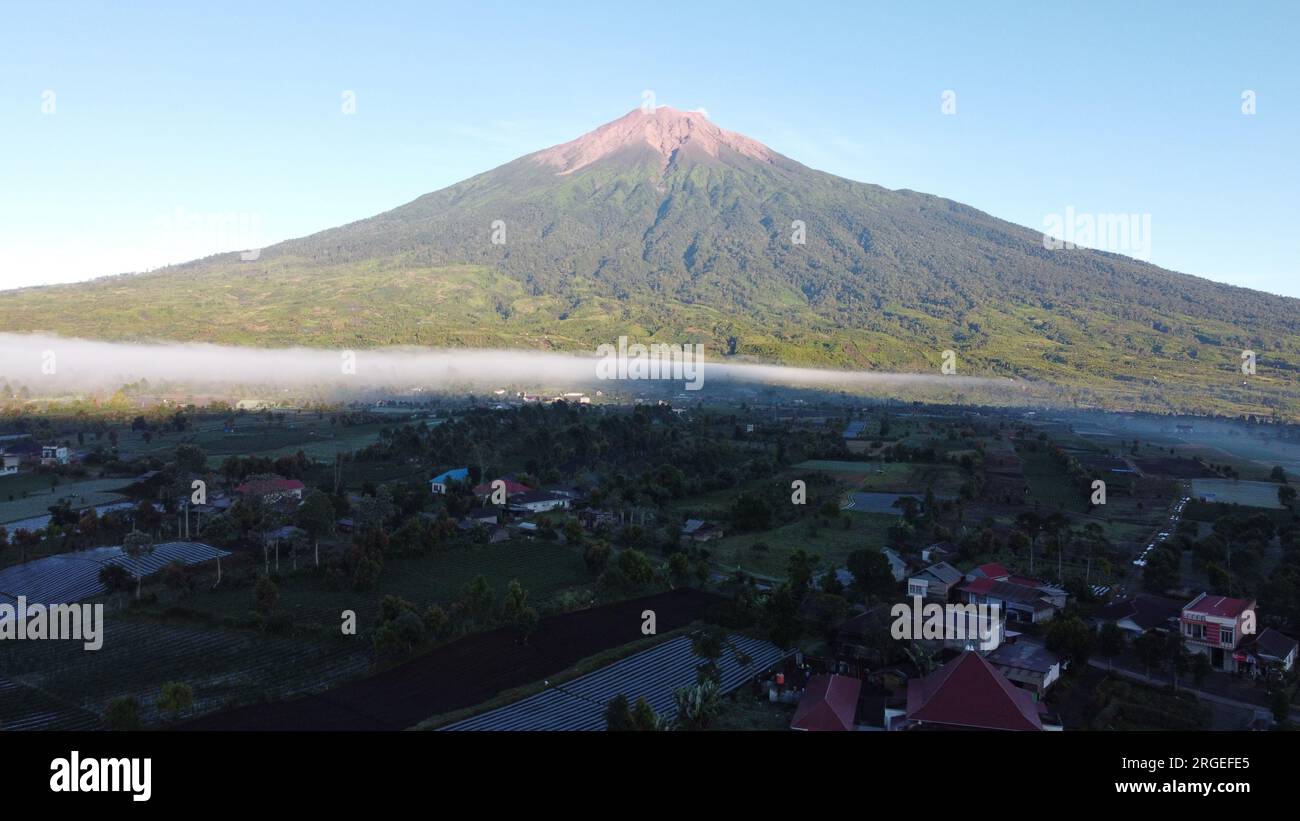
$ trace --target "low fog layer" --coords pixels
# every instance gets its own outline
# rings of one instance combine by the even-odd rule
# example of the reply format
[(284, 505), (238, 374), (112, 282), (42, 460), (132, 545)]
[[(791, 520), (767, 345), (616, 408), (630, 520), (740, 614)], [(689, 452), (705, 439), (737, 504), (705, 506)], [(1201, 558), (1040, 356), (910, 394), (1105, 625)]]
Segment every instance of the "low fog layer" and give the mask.
[[(307, 348), (267, 349), (195, 344), (136, 344), (0, 333), (0, 377), (14, 386), (23, 385), (39, 396), (109, 391), (145, 378), (152, 384), (183, 385), (194, 390), (255, 385), (370, 391), (377, 387), (442, 389), (465, 387), (535, 386), (632, 387), (631, 381), (597, 379), (598, 355), (506, 350), (460, 350), (417, 348), (358, 349), (353, 351)], [(706, 351), (696, 396), (706, 393), (711, 382), (736, 382), (844, 388), (879, 386), (931, 385), (952, 388), (989, 388), (1020, 394), (1027, 386), (1012, 380), (939, 375), (827, 370), (769, 365), (725, 363), (710, 359)], [(655, 380), (662, 384), (684, 386), (685, 380)]]

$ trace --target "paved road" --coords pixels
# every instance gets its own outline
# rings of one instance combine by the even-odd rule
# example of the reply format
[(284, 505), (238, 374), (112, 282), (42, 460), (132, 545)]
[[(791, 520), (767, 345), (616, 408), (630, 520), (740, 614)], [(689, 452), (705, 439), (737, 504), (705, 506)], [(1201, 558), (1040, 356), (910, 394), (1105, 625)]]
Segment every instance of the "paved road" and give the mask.
[[(1198, 698), (1208, 702), (1250, 710), (1269, 709), (1266, 693), (1250, 693), (1259, 697), (1257, 701), (1247, 701), (1192, 687), (1184, 686), (1180, 680), (1179, 689), (1195, 694)], [(1089, 666), (1157, 687), (1165, 687), (1172, 683), (1169, 678), (1150, 676), (1138, 671), (1118, 666), (1111, 667), (1108, 663), (1097, 659), (1089, 659)], [(1294, 721), (1300, 721), (1300, 708), (1293, 708), (1290, 718)]]

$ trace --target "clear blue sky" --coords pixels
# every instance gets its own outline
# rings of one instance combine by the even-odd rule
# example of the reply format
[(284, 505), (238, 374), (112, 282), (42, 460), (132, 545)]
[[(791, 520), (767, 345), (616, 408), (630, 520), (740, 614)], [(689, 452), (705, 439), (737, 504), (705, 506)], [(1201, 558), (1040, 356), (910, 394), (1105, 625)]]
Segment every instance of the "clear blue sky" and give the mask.
[[(12, 3), (0, 7), (0, 288), (137, 270), (210, 252), (267, 244), (372, 215), (524, 154), (571, 138), (637, 107), (646, 88), (678, 109), (705, 107), (716, 124), (749, 135), (806, 164), (850, 178), (946, 196), (1039, 230), (1047, 214), (1064, 212), (1151, 214), (1151, 261), (1175, 270), (1300, 297), (1300, 254), (1296, 226), (1300, 136), (1299, 4), (1135, 3), (832, 4), (665, 2), (614, 8), (615, 4), (469, 3)], [(941, 92), (956, 92), (957, 114), (941, 114)], [(1241, 113), (1243, 89), (1256, 92), (1257, 114)], [(342, 114), (342, 92), (356, 94), (356, 113)]]

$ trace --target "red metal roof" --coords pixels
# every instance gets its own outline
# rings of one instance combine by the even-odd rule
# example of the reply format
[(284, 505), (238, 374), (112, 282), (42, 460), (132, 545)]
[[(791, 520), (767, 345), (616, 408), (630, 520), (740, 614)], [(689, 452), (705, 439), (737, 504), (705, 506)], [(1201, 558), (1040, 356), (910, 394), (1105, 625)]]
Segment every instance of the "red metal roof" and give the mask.
[(790, 725), (792, 729), (808, 731), (846, 731), (854, 728), (861, 680), (847, 676), (818, 674), (810, 679)]
[(1252, 606), (1252, 602), (1247, 600), (1231, 598), (1210, 594), (1202, 594), (1202, 596), (1187, 605), (1184, 609), (1189, 612), (1193, 612), (1211, 616), (1226, 618), (1236, 618)]
[(1007, 582), (1023, 586), (1037, 589), (1047, 584), (1044, 580), (1025, 576), (1011, 575), (1006, 580)]
[[(507, 495), (511, 495), (517, 493), (529, 492), (532, 488), (510, 480), (503, 480)], [(481, 484), (473, 488), (473, 493), (477, 495), (486, 495), (492, 493), (493, 489), (490, 482), (485, 484)]]
[(966, 651), (925, 678), (908, 682), (906, 717), (910, 720), (958, 727), (1016, 731), (1042, 730), (1042, 726), (1032, 694), (1013, 685), (976, 652)]
[(966, 583), (960, 587), (961, 590), (979, 594), (986, 594), (990, 592), (996, 583), (996, 579), (985, 577), (980, 577)]
[(1009, 575), (1009, 571), (999, 563), (994, 562), (981, 565), (975, 568), (986, 576), (995, 579), (1006, 579)]

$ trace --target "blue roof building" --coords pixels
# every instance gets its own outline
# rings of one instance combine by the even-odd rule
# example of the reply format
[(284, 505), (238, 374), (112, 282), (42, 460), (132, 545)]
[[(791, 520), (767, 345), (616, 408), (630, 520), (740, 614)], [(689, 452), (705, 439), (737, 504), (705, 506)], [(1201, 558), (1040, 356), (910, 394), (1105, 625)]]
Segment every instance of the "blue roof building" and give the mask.
[(462, 482), (467, 480), (469, 475), (469, 468), (459, 468), (444, 472), (430, 480), (431, 489), (434, 493), (443, 494), (447, 493), (449, 482)]

